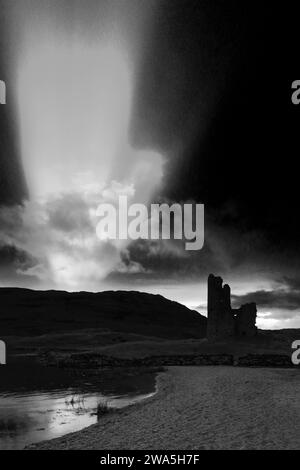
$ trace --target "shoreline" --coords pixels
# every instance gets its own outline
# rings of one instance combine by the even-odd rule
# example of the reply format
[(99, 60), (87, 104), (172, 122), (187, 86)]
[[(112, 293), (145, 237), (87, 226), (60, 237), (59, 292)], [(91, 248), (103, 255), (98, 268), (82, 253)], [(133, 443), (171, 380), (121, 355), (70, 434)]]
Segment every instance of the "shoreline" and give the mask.
[(66, 435), (60, 438), (31, 445), (25, 448), (33, 450), (69, 449), (104, 450), (162, 449), (166, 450), (187, 449), (199, 450), (210, 449), (300, 449), (300, 375), (298, 370), (286, 369), (241, 368), (223, 366), (219, 367), (203, 367), (188, 366), (184, 367), (171, 367), (157, 376), (157, 394), (141, 402), (105, 416), (96, 424), (77, 432)]
[(60, 449), (64, 450), (65, 442), (67, 446), (66, 448), (69, 448), (67, 442), (69, 439), (76, 438), (81, 434), (98, 427), (99, 424), (104, 425), (111, 422), (111, 418), (117, 418), (112, 421), (118, 421), (117, 417), (121, 419), (123, 415), (129, 414), (133, 409), (136, 411), (155, 400), (164, 397), (172, 386), (167, 376), (168, 370), (164, 369), (157, 372), (155, 379), (155, 390), (146, 397), (123, 408), (115, 408), (109, 413), (104, 415), (100, 418), (100, 422), (91, 425), (82, 429), (82, 430), (69, 433), (63, 436), (53, 439), (30, 444), (25, 447), (24, 450), (57, 450), (57, 444), (64, 446)]

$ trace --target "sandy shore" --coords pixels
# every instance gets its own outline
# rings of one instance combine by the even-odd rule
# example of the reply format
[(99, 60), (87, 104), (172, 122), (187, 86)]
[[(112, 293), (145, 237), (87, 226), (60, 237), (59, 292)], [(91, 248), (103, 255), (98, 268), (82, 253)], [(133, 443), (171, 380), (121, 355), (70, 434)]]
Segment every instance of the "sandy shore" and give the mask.
[(158, 377), (158, 393), (153, 397), (141, 403), (103, 417), (99, 423), (76, 433), (70, 434), (61, 438), (31, 446), (32, 449), (172, 449), (300, 449), (300, 370), (259, 369), (224, 367), (172, 367)]

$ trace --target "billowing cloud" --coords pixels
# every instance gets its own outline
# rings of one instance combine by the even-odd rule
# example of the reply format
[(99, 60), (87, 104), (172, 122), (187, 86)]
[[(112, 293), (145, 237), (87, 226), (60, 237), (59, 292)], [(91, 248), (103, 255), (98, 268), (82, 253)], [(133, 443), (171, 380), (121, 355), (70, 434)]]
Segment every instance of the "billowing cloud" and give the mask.
[[(35, 278), (39, 284), (49, 287), (72, 289), (99, 289), (99, 283), (114, 269), (121, 272), (136, 272), (144, 269), (136, 263), (121, 255), (122, 250), (126, 250), (127, 240), (121, 241), (102, 241), (97, 237), (96, 228), (98, 220), (96, 212), (97, 206), (109, 197), (112, 201), (121, 191), (121, 186), (114, 183), (109, 187), (99, 188), (97, 192), (90, 189), (86, 191), (62, 193), (56, 196), (52, 195), (46, 198), (33, 201), (28, 201), (21, 205), (0, 207), (0, 247), (5, 256), (2, 260), (2, 265), (7, 259), (6, 268), (14, 265), (16, 274), (23, 277)], [(131, 193), (130, 187), (124, 185), (123, 190), (125, 194)]]
[(287, 311), (291, 311), (300, 310), (300, 279), (298, 278), (283, 277), (278, 283), (273, 290), (261, 290), (250, 292), (240, 296), (234, 295), (232, 297), (234, 303), (243, 303), (256, 302), (262, 310), (275, 309), (281, 309)]

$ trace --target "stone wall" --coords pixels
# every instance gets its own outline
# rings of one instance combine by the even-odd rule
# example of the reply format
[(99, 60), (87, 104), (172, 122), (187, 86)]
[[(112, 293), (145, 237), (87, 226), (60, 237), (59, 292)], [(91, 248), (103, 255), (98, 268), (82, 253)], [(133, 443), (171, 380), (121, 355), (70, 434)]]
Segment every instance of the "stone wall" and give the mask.
[(237, 311), (235, 318), (236, 335), (242, 337), (242, 336), (251, 337), (255, 336), (257, 333), (257, 329), (255, 325), (257, 312), (255, 303), (250, 303), (241, 306)]
[(79, 369), (89, 369), (121, 367), (147, 367), (182, 366), (196, 365), (200, 366), (225, 365), (233, 365), (234, 361), (233, 355), (227, 354), (204, 354), (182, 355), (173, 355), (149, 356), (142, 358), (128, 359), (130, 358), (121, 358), (108, 356), (95, 353), (83, 353), (71, 354), (66, 356), (56, 357), (55, 353), (53, 354), (48, 353), (40, 357), (40, 362), (48, 366), (53, 366), (62, 368)]
[(292, 364), (291, 357), (286, 355), (266, 354), (249, 354), (245, 356), (238, 357), (231, 354), (207, 354), (151, 356), (135, 359), (129, 359), (107, 356), (96, 353), (81, 353), (65, 355), (60, 357), (54, 352), (48, 352), (39, 358), (41, 363), (48, 366), (53, 366), (63, 368), (68, 368), (74, 370), (100, 370), (103, 368), (116, 368), (123, 367), (127, 368), (136, 367), (157, 367), (180, 366), (225, 366), (258, 367), (297, 367)]

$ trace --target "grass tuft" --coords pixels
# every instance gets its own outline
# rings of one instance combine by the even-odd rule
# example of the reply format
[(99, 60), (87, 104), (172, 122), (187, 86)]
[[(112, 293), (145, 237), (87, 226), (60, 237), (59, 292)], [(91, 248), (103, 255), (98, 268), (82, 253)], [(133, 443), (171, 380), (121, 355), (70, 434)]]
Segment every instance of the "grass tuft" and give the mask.
[(107, 400), (103, 400), (98, 402), (96, 412), (98, 418), (99, 418), (104, 415), (109, 413), (113, 412), (113, 408), (111, 407), (109, 407), (108, 402)]

